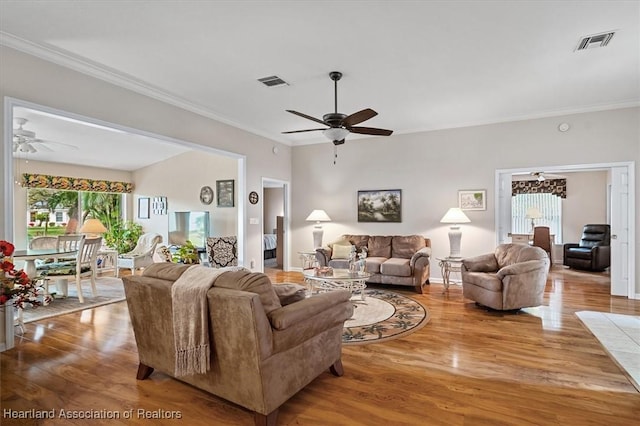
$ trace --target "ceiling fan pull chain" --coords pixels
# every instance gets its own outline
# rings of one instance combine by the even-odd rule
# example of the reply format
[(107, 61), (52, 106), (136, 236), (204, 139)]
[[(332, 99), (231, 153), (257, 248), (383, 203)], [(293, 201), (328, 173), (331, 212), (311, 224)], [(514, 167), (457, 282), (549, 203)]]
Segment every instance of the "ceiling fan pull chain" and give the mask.
[(336, 164), (337, 154), (337, 145), (334, 145), (334, 159), (333, 163), (334, 165)]

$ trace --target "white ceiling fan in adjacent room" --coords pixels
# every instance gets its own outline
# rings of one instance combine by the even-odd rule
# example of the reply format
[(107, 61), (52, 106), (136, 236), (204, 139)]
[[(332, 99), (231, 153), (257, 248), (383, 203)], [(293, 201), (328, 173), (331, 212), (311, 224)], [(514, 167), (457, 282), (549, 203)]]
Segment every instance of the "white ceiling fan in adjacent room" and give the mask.
[(18, 127), (13, 129), (13, 153), (24, 153), (31, 154), (36, 153), (40, 150), (52, 152), (52, 151), (56, 151), (55, 147), (66, 149), (78, 149), (77, 146), (60, 142), (40, 139), (36, 137), (36, 132), (23, 128), (28, 122), (26, 118), (15, 117), (14, 119)]

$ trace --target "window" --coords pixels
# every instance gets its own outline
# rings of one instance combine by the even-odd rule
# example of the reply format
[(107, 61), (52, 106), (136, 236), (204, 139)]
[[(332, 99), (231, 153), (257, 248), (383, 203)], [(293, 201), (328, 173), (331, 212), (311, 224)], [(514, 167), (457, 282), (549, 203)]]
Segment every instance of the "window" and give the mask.
[[(27, 232), (29, 242), (34, 236), (47, 235), (53, 236), (65, 233), (67, 230), (66, 223), (75, 218), (81, 225), (87, 217), (99, 218), (108, 230), (113, 222), (121, 220), (122, 193), (91, 192), (77, 191), (67, 191), (39, 188), (28, 188), (28, 207), (27, 216), (29, 220)], [(50, 224), (54, 219), (56, 223)]]
[(536, 207), (541, 212), (542, 217), (533, 221), (536, 226), (549, 226), (551, 234), (555, 235), (555, 243), (558, 244), (562, 243), (562, 198), (550, 193), (533, 193), (529, 194), (519, 194), (512, 196), (512, 233), (517, 234), (528, 234), (532, 232), (532, 219), (527, 217), (527, 210), (532, 207)]

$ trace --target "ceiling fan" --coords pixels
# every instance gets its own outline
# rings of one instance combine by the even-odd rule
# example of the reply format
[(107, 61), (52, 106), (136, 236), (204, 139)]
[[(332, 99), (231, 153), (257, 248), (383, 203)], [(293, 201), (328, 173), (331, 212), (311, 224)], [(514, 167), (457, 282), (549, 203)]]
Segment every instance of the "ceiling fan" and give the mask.
[(545, 177), (544, 172), (530, 172), (531, 176), (535, 177), (537, 181), (541, 183), (542, 182), (546, 180), (546, 175)]
[(322, 120), (293, 110), (285, 110), (288, 112), (329, 127), (327, 128), (319, 128), (281, 132), (284, 134), (297, 133), (315, 131), (323, 131), (324, 135), (336, 145), (342, 145), (345, 141), (345, 137), (350, 133), (354, 133), (381, 136), (388, 136), (392, 134), (392, 130), (368, 127), (355, 126), (376, 116), (377, 112), (369, 108), (357, 112), (350, 115), (346, 115), (338, 112), (337, 105), (337, 82), (342, 78), (342, 72), (334, 71), (329, 73), (330, 78), (334, 81), (334, 91), (335, 95), (334, 112), (323, 115)]
[(47, 145), (55, 145), (71, 149), (78, 149), (77, 146), (69, 144), (36, 138), (36, 132), (22, 128), (28, 121), (26, 118), (15, 117), (14, 119), (19, 128), (13, 128), (13, 152), (32, 153), (36, 153), (40, 149), (51, 152), (56, 151)]

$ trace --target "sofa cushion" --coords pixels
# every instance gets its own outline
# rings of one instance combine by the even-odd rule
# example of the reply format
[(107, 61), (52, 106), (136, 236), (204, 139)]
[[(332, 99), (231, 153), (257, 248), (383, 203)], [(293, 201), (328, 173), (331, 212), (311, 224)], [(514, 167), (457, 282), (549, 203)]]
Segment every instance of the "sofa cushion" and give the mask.
[(571, 248), (567, 249), (567, 252), (570, 253), (572, 258), (576, 258), (583, 259), (591, 261), (592, 255), (592, 249), (590, 248), (579, 247), (575, 248)]
[(348, 259), (351, 253), (354, 248), (354, 246), (348, 243), (346, 244), (339, 243), (341, 244), (335, 243), (337, 244), (333, 244), (331, 256), (331, 259)]
[(392, 236), (370, 236), (368, 242), (368, 256), (375, 257), (380, 257), (391, 258), (391, 248)]
[(358, 253), (362, 251), (363, 248), (368, 248), (369, 235), (355, 235), (345, 234), (344, 233), (343, 238), (347, 240), (352, 244), (356, 246), (356, 250)]
[(413, 235), (409, 236), (393, 236), (392, 241), (392, 245), (391, 258), (404, 258), (409, 259), (418, 251), (426, 246), (424, 237), (417, 235)]
[(328, 266), (329, 266), (335, 269), (348, 269), (349, 267), (349, 260), (347, 259), (333, 259), (328, 262)]
[(409, 266), (410, 260), (409, 259), (399, 258), (390, 258), (381, 264), (380, 268), (380, 272), (384, 275), (393, 276), (408, 277), (412, 275), (410, 264)]
[(251, 272), (246, 270), (233, 271), (225, 272), (218, 276), (214, 283), (214, 287), (233, 289), (250, 292), (258, 294), (262, 303), (265, 313), (268, 314), (272, 311), (282, 306), (270, 280), (267, 275), (261, 273)]
[(386, 257), (367, 257), (365, 263), (366, 261), (365, 271), (372, 274), (379, 274), (381, 270), (381, 264), (388, 260), (387, 259)]

